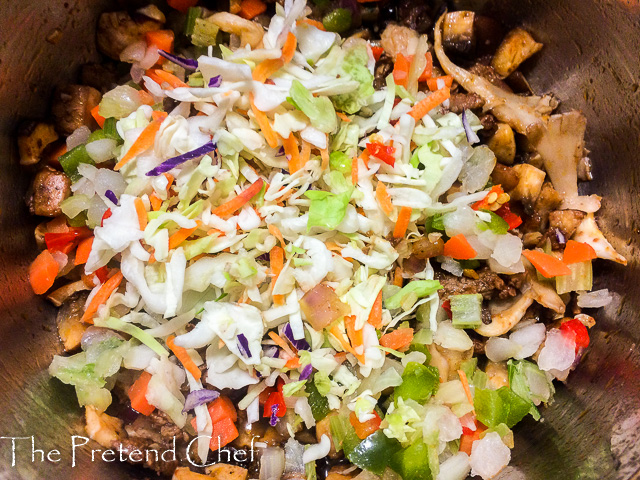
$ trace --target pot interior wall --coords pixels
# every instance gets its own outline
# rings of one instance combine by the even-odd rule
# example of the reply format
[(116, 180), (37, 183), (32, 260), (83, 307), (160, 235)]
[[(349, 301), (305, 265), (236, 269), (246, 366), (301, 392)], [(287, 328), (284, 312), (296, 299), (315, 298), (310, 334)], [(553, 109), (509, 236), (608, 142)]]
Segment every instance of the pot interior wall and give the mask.
[[(599, 193), (605, 197), (598, 221), (615, 247), (630, 260), (627, 268), (599, 261), (596, 288), (608, 288), (617, 293), (614, 302), (597, 314), (598, 326), (586, 358), (565, 386), (560, 386), (553, 405), (543, 410), (544, 422), (525, 421), (517, 429), (513, 465), (500, 474), (502, 479), (636, 479), (640, 464), (640, 354), (635, 348), (640, 339), (640, 271), (635, 256), (638, 240), (640, 166), (635, 159), (640, 148), (640, 120), (637, 111), (640, 106), (640, 63), (636, 54), (640, 39), (640, 7), (637, 0), (602, 1), (566, 0), (514, 1), (472, 1), (472, 7), (492, 13), (509, 24), (524, 24), (545, 47), (525, 71), (537, 92), (555, 92), (565, 108), (580, 108), (588, 118), (587, 141), (596, 179), (583, 187), (586, 193)], [(32, 463), (30, 439), (16, 441), (16, 466), (12, 468), (11, 439), (0, 440), (0, 461), (3, 479), (65, 478), (70, 479), (141, 479), (149, 476), (146, 472), (122, 464), (93, 461), (88, 447), (76, 450), (76, 467), (72, 467), (72, 435), (83, 435), (81, 415), (72, 389), (48, 378), (46, 369), (53, 354), (61, 352), (55, 328), (55, 310), (45, 301), (32, 295), (27, 279), (28, 264), (37, 254), (32, 232), (38, 220), (29, 216), (23, 200), (29, 174), (18, 168), (14, 138), (16, 123), (22, 118), (44, 117), (53, 86), (73, 80), (79, 65), (96, 56), (93, 37), (97, 15), (114, 3), (105, 0), (54, 2), (27, 0), (0, 4), (0, 160), (3, 172), (0, 176), (0, 352), (0, 436), (35, 438), (36, 449), (61, 451), (60, 462), (41, 462), (38, 454)], [(465, 7), (471, 2), (453, 1), (455, 7)], [(51, 43), (52, 33), (60, 32), (57, 44)]]

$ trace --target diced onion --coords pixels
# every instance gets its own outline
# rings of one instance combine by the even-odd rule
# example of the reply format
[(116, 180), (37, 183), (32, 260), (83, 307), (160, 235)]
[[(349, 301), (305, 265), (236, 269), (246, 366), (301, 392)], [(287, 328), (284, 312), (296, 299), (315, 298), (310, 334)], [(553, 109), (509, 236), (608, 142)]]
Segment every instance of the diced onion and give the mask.
[(611, 303), (613, 297), (611, 293), (606, 289), (602, 289), (597, 291), (589, 292), (582, 292), (578, 294), (577, 301), (577, 305), (582, 308), (598, 308), (603, 307)]

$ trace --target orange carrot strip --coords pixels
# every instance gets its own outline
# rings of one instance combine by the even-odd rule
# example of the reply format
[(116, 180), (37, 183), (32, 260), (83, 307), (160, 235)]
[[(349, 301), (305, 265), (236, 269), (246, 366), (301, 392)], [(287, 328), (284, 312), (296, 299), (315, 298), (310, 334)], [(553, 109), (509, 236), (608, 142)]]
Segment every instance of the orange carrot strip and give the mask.
[(289, 137), (285, 139), (281, 137), (286, 156), (287, 155), (291, 155), (290, 156), (289, 164), (291, 168), (294, 168), (300, 164), (300, 156), (297, 142), (292, 132)]
[(319, 30), (326, 31), (326, 29), (323, 24), (319, 21), (307, 18), (303, 18), (303, 19), (297, 21), (297, 25), (299, 25), (303, 23), (313, 26), (319, 29)]
[(329, 156), (328, 148), (323, 148), (325, 149), (320, 149), (320, 150), (322, 161), (321, 169), (324, 171), (329, 167), (330, 159), (330, 154)]
[(176, 248), (190, 236), (196, 231), (199, 226), (191, 228), (182, 228), (173, 234), (169, 238), (169, 250)]
[(425, 56), (426, 56), (426, 60), (427, 62), (425, 68), (423, 72), (420, 76), (418, 80), (420, 82), (426, 82), (432, 76), (433, 72), (433, 60), (431, 52), (427, 52)]
[(421, 119), (433, 109), (442, 103), (450, 97), (450, 89), (446, 88), (435, 91), (422, 100), (414, 105), (408, 114), (413, 117), (416, 121)]
[(231, 215), (241, 208), (260, 192), (264, 183), (264, 179), (260, 178), (252, 184), (237, 196), (217, 207), (211, 213), (220, 217), (226, 217)]
[(442, 80), (445, 86), (445, 87), (450, 88), (452, 84), (453, 79), (450, 75), (446, 75), (444, 76), (437, 77), (435, 78), (431, 78), (427, 79), (427, 83), (428, 87), (431, 91), (435, 91), (439, 89), (438, 84), (438, 80)]
[(240, 11), (237, 13), (240, 17), (250, 20), (261, 14), (265, 12), (268, 6), (261, 0), (243, 0), (240, 4)]
[(382, 291), (380, 291), (375, 301), (369, 316), (368, 319), (368, 323), (372, 325), (374, 328), (379, 329), (382, 327)]
[[(469, 402), (472, 406), (474, 405), (473, 398), (470, 389), (467, 377), (464, 371), (460, 370), (456, 370), (458, 374), (466, 395)], [(474, 412), (475, 414), (475, 409)]]
[(397, 286), (402, 287), (403, 285), (403, 276), (402, 278), (403, 271), (402, 267), (398, 266), (397, 266), (394, 272), (393, 284)]
[(563, 262), (568, 265), (569, 264), (580, 263), (592, 260), (598, 257), (592, 246), (586, 243), (569, 240), (566, 245), (563, 256)]
[(336, 112), (337, 116), (342, 120), (347, 123), (349, 123), (352, 121), (347, 115), (342, 112)]
[[(546, 278), (551, 278), (557, 276), (571, 275), (572, 273), (569, 267), (553, 256), (536, 250), (525, 250), (521, 253), (531, 262), (538, 272)], [(446, 243), (445, 245), (445, 256), (446, 254)]]
[(270, 77), (283, 67), (285, 63), (282, 58), (278, 58), (274, 59), (268, 59), (264, 60), (258, 64), (252, 72), (252, 76), (253, 80), (263, 83)]
[(119, 286), (123, 279), (123, 275), (121, 271), (118, 271), (117, 273), (105, 281), (93, 298), (87, 307), (83, 315), (81, 320), (86, 323), (93, 324), (93, 317), (97, 312), (99, 307), (107, 301), (111, 295)]
[(281, 58), (284, 64), (288, 64), (293, 58), (297, 47), (297, 39), (295, 35), (291, 32), (289, 32), (285, 42), (282, 49), (282, 54)]
[[(273, 290), (278, 277), (281, 272), (283, 268), (284, 262), (284, 249), (279, 247), (275, 246), (270, 250), (270, 267), (272, 275), (271, 290)], [(280, 305), (284, 304), (284, 295), (273, 295), (273, 300), (276, 305)]]
[(155, 81), (161, 85), (166, 82), (171, 88), (188, 87), (188, 85), (171, 73), (161, 69), (151, 69), (146, 72), (147, 76), (149, 76)]
[(93, 117), (101, 129), (102, 128), (103, 128), (106, 118), (100, 115), (99, 112), (99, 105), (95, 106), (91, 111), (92, 118)]
[(147, 91), (143, 90), (138, 90), (138, 95), (142, 104), (152, 106), (156, 103), (152, 96)]
[(379, 341), (380, 345), (389, 348), (396, 350), (406, 347), (410, 344), (414, 336), (414, 332), (412, 328), (400, 328), (393, 331), (382, 336)]
[(162, 205), (162, 200), (159, 198), (155, 192), (153, 192), (149, 197), (150, 203), (153, 211), (159, 211)]
[(268, 334), (271, 339), (276, 343), (276, 345), (283, 349), (286, 353), (293, 357), (297, 356), (295, 354), (291, 349), (285, 340), (276, 333), (274, 331), (270, 331)]
[(167, 52), (173, 52), (173, 47), (175, 35), (172, 30), (157, 30), (145, 33), (146, 40), (149, 45), (155, 45), (159, 49), (161, 49)]
[(170, 189), (173, 183), (174, 179), (173, 175), (172, 175), (169, 173), (164, 173), (163, 175), (167, 180), (167, 184), (166, 189), (167, 193)]
[(351, 346), (349, 342), (345, 337), (336, 323), (330, 330), (330, 332), (338, 341), (346, 352), (353, 354), (358, 360), (364, 363), (364, 355), (357, 354)]
[(273, 224), (269, 224), (268, 226), (268, 230), (270, 234), (277, 238), (280, 242), (283, 249), (285, 245), (284, 239), (281, 232), (277, 226)]
[(128, 391), (128, 397), (130, 398), (131, 408), (136, 411), (146, 416), (150, 415), (156, 408), (148, 402), (146, 398), (146, 394), (149, 382), (153, 376), (144, 370)]
[(76, 266), (86, 263), (89, 257), (94, 239), (92, 235), (91, 237), (81, 240), (77, 248), (74, 263)]
[(383, 211), (386, 215), (390, 215), (393, 211), (393, 207), (390, 196), (386, 187), (382, 181), (378, 181), (375, 192), (376, 198), (379, 204)]
[(286, 368), (292, 369), (296, 369), (300, 367), (301, 365), (298, 357), (294, 357), (287, 360), (287, 361), (285, 365)]
[(352, 347), (355, 349), (363, 345), (363, 329), (357, 330), (355, 328), (355, 322), (356, 318), (355, 315), (347, 315), (344, 320), (348, 338), (350, 339)]
[(477, 253), (473, 247), (469, 243), (463, 234), (458, 234), (448, 240), (444, 246), (444, 255), (459, 260), (468, 260), (474, 258)]
[(353, 185), (356, 185), (358, 181), (358, 158), (354, 156), (352, 160), (351, 177), (351, 181)]
[(254, 102), (254, 98), (253, 94), (250, 94), (250, 99), (251, 109), (258, 124), (268, 144), (272, 148), (277, 148), (278, 142), (276, 134), (273, 130), (265, 113), (257, 109)]
[(410, 207), (403, 206), (400, 210), (393, 233), (393, 238), (403, 238), (407, 230), (409, 224), (412, 211)]
[(144, 203), (139, 197), (134, 200), (134, 204), (136, 212), (138, 219), (140, 230), (144, 230), (147, 225), (147, 212)]
[(48, 250), (43, 250), (31, 264), (29, 268), (29, 280), (35, 294), (39, 295), (43, 294), (52, 287), (59, 270), (59, 265)]
[(141, 133), (120, 161), (115, 165), (114, 170), (118, 170), (121, 168), (136, 156), (144, 152), (153, 146), (156, 135), (160, 128), (162, 121), (163, 120), (159, 119), (157, 120), (153, 120)]
[(186, 349), (183, 347), (176, 345), (174, 341), (175, 339), (175, 335), (171, 335), (166, 339), (166, 343), (169, 348), (175, 355), (185, 368), (196, 380), (200, 380), (202, 373), (201, 371), (194, 362), (189, 355)]

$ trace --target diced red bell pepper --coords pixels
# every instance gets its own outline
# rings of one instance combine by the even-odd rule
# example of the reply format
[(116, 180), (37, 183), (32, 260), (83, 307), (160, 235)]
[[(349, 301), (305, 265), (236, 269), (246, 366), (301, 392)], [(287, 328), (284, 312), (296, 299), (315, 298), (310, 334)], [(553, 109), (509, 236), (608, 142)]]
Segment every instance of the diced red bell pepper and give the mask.
[(270, 418), (273, 412), (279, 418), (283, 417), (286, 413), (287, 408), (286, 407), (283, 394), (279, 391), (275, 391), (270, 394), (267, 399), (265, 403), (264, 408), (263, 417)]
[(197, 4), (198, 0), (167, 0), (168, 5), (173, 8), (183, 13), (186, 13), (190, 7), (194, 7)]
[(445, 311), (450, 319), (452, 318), (452, 313), (450, 300), (446, 300), (442, 303), (442, 307)]
[(377, 143), (367, 143), (366, 148), (369, 154), (377, 158), (387, 164), (393, 167), (395, 163), (395, 159), (394, 155), (396, 150), (394, 146), (387, 146), (383, 144)]
[(507, 202), (500, 207), (495, 213), (506, 221), (509, 226), (509, 230), (514, 229), (521, 225), (523, 221), (521, 217), (511, 211), (509, 203)]
[(53, 251), (60, 251), (64, 253), (68, 253), (75, 246), (75, 242), (91, 236), (91, 230), (85, 227), (79, 228), (71, 228), (66, 232), (49, 232), (45, 233), (44, 238), (48, 250)]
[(355, 412), (351, 412), (349, 419), (351, 424), (354, 428), (357, 436), (362, 440), (366, 438), (373, 433), (379, 429), (382, 421), (377, 412), (374, 411), (372, 412), (375, 417), (365, 422), (360, 422)]
[(371, 49), (375, 60), (378, 61), (384, 51), (383, 47), (377, 46), (371, 46)]
[(101, 219), (101, 226), (103, 226), (104, 221), (107, 219), (111, 217), (112, 213), (111, 209), (107, 209), (103, 215)]
[(589, 334), (587, 328), (577, 319), (572, 319), (562, 324), (560, 328), (561, 331), (564, 336), (574, 341), (576, 345), (576, 353), (581, 348), (588, 348), (590, 341)]
[(477, 202), (472, 205), (472, 209), (475, 210), (485, 209), (489, 206), (488, 198), (491, 193), (496, 193), (499, 197), (504, 191), (500, 185), (494, 185), (483, 199)]

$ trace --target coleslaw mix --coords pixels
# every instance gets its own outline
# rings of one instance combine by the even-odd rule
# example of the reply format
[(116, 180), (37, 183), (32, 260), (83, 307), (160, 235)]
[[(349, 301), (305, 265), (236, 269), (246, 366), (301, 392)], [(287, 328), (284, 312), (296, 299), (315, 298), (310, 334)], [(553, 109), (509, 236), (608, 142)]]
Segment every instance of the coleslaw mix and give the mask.
[[(306, 0), (286, 0), (257, 42), (247, 39), (234, 51), (220, 44), (220, 55), (187, 59), (160, 50), (165, 66), (145, 71), (139, 83), (119, 86), (104, 95), (97, 114), (104, 124), (59, 159), (74, 184), (61, 209), (75, 229), (89, 228), (90, 250), (84, 261), (84, 274), (93, 283), (82, 320), (93, 325), (83, 336), (81, 353), (53, 358), (50, 374), (75, 387), (79, 403), (102, 413), (112, 402), (111, 388), (122, 369), (140, 372), (131, 404), (144, 415), (158, 409), (197, 439), (197, 453), (203, 464), (223, 431), (223, 442), (232, 442), (239, 434), (229, 416), (213, 419), (209, 406), (229, 389), (245, 392), (235, 408), (245, 411), (248, 425), (263, 418), (273, 426), (284, 423), (291, 437), (286, 447), (303, 453), (291, 468), (315, 478), (315, 461), (340, 450), (353, 465), (379, 476), (390, 468), (404, 479), (463, 479), (470, 472), (488, 480), (509, 463), (513, 427), (528, 414), (539, 420), (538, 406), (552, 401), (554, 379), (564, 380), (587, 346), (592, 317), (564, 318), (566, 292), (580, 292), (579, 303), (601, 307), (607, 292), (591, 293), (591, 259), (611, 257), (612, 246), (603, 247), (590, 203), (575, 243), (589, 249), (578, 263), (563, 262), (561, 253), (525, 249), (517, 228), (523, 220), (510, 210), (510, 195), (490, 180), (497, 158), (477, 137), (482, 125), (471, 109), (459, 115), (447, 110), (451, 82), (438, 79), (432, 92), (417, 88), (427, 62), (415, 61), (402, 85), (390, 74), (383, 89), (373, 89), (375, 58), (371, 43), (359, 38), (344, 39), (306, 20)], [(462, 278), (484, 265), (497, 274), (526, 274), (527, 279), (515, 299), (487, 304), (481, 294), (458, 294), (441, 300), (437, 270)], [(421, 238), (435, 249), (413, 270), (403, 264)], [(322, 425), (326, 434), (304, 450), (294, 438), (296, 431)], [(469, 91), (478, 86), (447, 59), (437, 50), (443, 69)], [(559, 321), (550, 328), (525, 312), (534, 302), (552, 310)], [(528, 123), (547, 122), (551, 108), (528, 100)], [(486, 337), (487, 368), (473, 353), (477, 335)], [(494, 110), (508, 110), (511, 101), (487, 92)], [(413, 58), (425, 58), (431, 45), (420, 35)], [(71, 254), (50, 249), (58, 264), (73, 261)], [(503, 374), (494, 373), (499, 362), (509, 362)], [(576, 192), (568, 201), (582, 205)]]

